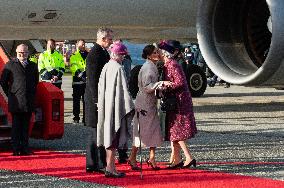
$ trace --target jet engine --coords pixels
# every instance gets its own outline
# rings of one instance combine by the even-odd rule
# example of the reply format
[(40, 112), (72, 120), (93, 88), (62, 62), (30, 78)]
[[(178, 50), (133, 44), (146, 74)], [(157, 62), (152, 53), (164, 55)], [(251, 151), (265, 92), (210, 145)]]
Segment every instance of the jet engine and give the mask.
[(222, 79), (233, 84), (239, 84), (249, 86), (276, 87), (284, 87), (284, 8), (284, 0), (229, 0), (200, 0), (198, 7), (197, 20), (197, 36), (202, 54), (211, 70)]

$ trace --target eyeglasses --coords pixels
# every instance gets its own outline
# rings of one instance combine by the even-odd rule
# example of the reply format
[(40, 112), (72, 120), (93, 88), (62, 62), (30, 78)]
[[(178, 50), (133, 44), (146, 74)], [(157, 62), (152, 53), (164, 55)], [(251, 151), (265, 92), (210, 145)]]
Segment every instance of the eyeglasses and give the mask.
[(30, 52), (16, 52), (19, 54), (28, 54)]

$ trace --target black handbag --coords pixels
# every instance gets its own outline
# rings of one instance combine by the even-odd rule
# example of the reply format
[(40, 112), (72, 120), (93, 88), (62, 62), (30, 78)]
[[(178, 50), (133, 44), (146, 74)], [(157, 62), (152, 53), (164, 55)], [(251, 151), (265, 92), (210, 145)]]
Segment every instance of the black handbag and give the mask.
[(164, 95), (161, 99), (160, 103), (160, 107), (161, 111), (165, 112), (174, 111), (177, 109), (177, 100), (175, 95)]

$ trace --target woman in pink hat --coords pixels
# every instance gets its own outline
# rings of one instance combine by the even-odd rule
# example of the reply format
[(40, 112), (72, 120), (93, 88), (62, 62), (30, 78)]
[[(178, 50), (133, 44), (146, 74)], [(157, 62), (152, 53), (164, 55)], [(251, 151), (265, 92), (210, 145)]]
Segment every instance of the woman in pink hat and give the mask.
[(110, 60), (104, 67), (101, 73), (98, 85), (98, 113), (97, 136), (97, 145), (106, 147), (106, 159), (107, 165), (105, 171), (105, 176), (113, 178), (120, 178), (125, 176), (125, 173), (119, 172), (116, 170), (115, 163), (115, 159), (116, 149), (121, 148), (127, 143), (128, 137), (128, 132), (127, 127), (130, 126), (134, 113), (134, 105), (131, 97), (128, 91), (127, 81), (123, 67), (121, 63), (124, 57), (127, 53), (127, 47), (121, 43), (115, 43), (110, 46)]

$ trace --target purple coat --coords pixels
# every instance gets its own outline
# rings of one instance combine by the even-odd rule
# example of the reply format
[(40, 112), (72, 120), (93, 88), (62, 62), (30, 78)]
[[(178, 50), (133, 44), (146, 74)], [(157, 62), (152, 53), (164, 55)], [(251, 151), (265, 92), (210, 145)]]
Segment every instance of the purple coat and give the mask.
[(170, 60), (170, 61), (165, 63), (164, 68), (164, 81), (171, 81), (173, 84), (170, 89), (175, 95), (177, 99), (177, 110), (172, 112), (167, 112), (166, 116), (166, 125), (168, 132), (168, 136), (170, 141), (180, 141), (189, 139), (193, 137), (197, 132), (196, 124), (194, 115), (193, 110), (192, 99), (188, 87), (185, 75), (183, 71), (181, 66), (174, 60)]

